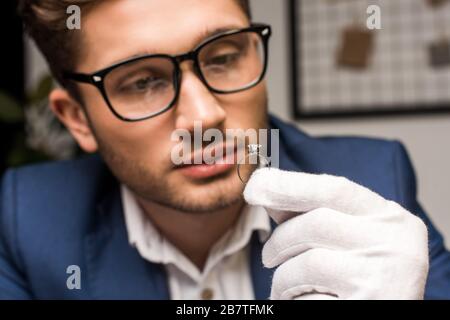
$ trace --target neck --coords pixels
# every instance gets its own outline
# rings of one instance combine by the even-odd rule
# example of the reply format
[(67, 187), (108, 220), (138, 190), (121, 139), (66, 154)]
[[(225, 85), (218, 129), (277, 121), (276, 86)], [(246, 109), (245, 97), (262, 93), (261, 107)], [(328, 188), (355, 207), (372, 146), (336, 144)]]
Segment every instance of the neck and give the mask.
[(138, 199), (139, 204), (155, 226), (159, 231), (163, 235), (201, 270), (204, 268), (209, 252), (215, 243), (234, 225), (238, 218), (244, 202), (240, 201), (226, 208), (212, 212), (192, 213), (181, 212), (158, 204), (140, 199)]

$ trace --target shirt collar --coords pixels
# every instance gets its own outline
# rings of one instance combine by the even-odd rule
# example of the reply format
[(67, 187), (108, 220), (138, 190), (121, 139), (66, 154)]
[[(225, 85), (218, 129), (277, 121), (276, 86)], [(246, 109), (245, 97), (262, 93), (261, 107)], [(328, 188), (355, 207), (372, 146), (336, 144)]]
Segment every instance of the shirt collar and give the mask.
[[(136, 248), (142, 257), (154, 263), (173, 264), (179, 267), (189, 265), (192, 270), (193, 266), (183, 254), (159, 233), (140, 207), (131, 191), (125, 186), (121, 184), (121, 193), (124, 213), (129, 243)], [(265, 242), (270, 235), (271, 231), (270, 219), (264, 208), (256, 206), (245, 205), (239, 218), (235, 226), (231, 229), (213, 246), (205, 270), (208, 269), (208, 265), (214, 265), (227, 256), (239, 251), (249, 244), (253, 232), (258, 232), (260, 242)]]

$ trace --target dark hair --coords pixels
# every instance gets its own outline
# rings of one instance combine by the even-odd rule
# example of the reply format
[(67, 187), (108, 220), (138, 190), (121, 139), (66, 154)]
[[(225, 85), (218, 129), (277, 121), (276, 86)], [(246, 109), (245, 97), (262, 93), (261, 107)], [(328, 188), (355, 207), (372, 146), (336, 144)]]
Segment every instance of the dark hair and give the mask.
[[(81, 47), (80, 30), (70, 30), (66, 28), (67, 13), (66, 11), (69, 5), (77, 5), (85, 12), (103, 0), (18, 0), (18, 11), (23, 20), (24, 24), (25, 30), (35, 42), (47, 61), (53, 75), (60, 84), (68, 89), (71, 93), (75, 94), (76, 90), (71, 84), (66, 81), (62, 75), (64, 69), (72, 70), (76, 65), (78, 56), (77, 53)], [(248, 0), (236, 0), (242, 8), (250, 20), (251, 14)]]

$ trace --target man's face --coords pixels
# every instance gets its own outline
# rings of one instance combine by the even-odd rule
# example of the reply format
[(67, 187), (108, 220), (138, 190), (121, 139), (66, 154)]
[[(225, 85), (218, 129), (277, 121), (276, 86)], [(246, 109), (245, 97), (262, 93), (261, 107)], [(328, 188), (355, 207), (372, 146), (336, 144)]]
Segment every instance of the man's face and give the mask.
[[(187, 212), (213, 211), (230, 205), (240, 200), (243, 187), (236, 173), (236, 164), (203, 171), (199, 168), (176, 167), (171, 160), (171, 152), (177, 142), (171, 140), (172, 133), (178, 129), (193, 131), (195, 121), (201, 121), (204, 130), (215, 127), (225, 133), (226, 129), (266, 128), (267, 122), (265, 82), (245, 91), (231, 94), (215, 94), (209, 91), (194, 73), (191, 62), (183, 62), (181, 66), (182, 78), (179, 98), (172, 109), (156, 117), (137, 122), (126, 122), (115, 117), (96, 88), (89, 85), (80, 85), (90, 123), (100, 152), (115, 175), (141, 198)], [(205, 1), (201, 0), (148, 0), (144, 1), (128, 0), (103, 1), (87, 13), (83, 20), (82, 33), (83, 52), (76, 71), (88, 73), (107, 67), (117, 62), (137, 55), (159, 53), (177, 55), (190, 51), (217, 29), (236, 29), (248, 27), (250, 22), (236, 1), (228, 0)]]

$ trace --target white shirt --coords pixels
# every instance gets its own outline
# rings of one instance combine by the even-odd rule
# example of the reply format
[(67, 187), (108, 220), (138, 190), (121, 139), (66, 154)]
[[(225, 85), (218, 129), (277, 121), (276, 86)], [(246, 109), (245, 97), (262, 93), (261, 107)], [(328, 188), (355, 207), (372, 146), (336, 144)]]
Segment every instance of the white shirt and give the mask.
[(201, 272), (192, 262), (162, 235), (158, 231), (147, 217), (128, 188), (122, 185), (121, 189), (123, 206), (129, 242), (133, 246), (135, 246), (141, 256), (150, 262), (164, 264), (168, 277), (168, 283), (171, 299), (176, 300), (195, 299), (240, 300), (254, 300), (253, 285), (250, 270), (249, 254), (251, 237), (254, 231), (258, 231), (260, 241), (265, 242), (270, 235), (271, 229), (269, 216), (263, 208), (259, 207), (246, 205), (243, 209), (241, 215), (234, 228), (229, 231), (212, 247), (204, 268)]

